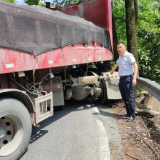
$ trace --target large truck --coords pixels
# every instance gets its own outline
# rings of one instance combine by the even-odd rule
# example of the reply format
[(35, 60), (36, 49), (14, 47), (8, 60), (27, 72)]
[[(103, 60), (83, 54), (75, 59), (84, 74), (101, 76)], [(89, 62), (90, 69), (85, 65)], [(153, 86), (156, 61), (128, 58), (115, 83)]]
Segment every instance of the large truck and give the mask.
[(110, 62), (113, 58), (112, 47), (112, 15), (111, 0), (93, 0), (60, 8), (47, 8), (35, 6), (19, 6), (0, 1), (0, 160), (16, 160), (20, 158), (26, 150), (28, 146), (31, 137), (32, 127), (36, 127), (40, 122), (53, 115), (55, 109), (62, 110), (66, 100), (73, 99), (79, 101), (89, 97), (99, 100), (102, 104), (106, 104), (109, 99), (121, 99), (118, 87), (119, 76), (116, 72), (112, 75), (106, 71), (110, 69)]

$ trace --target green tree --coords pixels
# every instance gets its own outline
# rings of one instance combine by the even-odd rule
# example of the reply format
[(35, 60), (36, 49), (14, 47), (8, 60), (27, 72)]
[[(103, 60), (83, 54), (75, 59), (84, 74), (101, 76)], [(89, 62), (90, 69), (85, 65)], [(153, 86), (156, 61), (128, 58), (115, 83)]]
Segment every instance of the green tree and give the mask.
[(150, 0), (145, 0), (142, 4), (142, 1), (139, 5), (141, 9), (139, 13), (139, 19), (140, 17), (138, 34), (139, 50), (139, 55), (140, 55), (139, 59), (140, 63), (139, 64), (140, 69), (140, 74), (143, 78), (144, 77), (154, 80), (159, 83), (160, 83), (160, 13), (155, 9), (154, 8), (153, 2)]
[[(138, 47), (139, 67), (139, 75), (143, 77), (148, 78), (157, 82), (160, 83), (160, 11), (154, 8), (154, 2), (158, 2), (157, 7), (160, 2), (155, 0), (138, 0), (138, 18), (137, 41)], [(125, 18), (126, 20), (125, 13), (125, 5), (124, 0), (116, 0), (113, 4), (113, 14), (115, 18), (116, 22), (116, 29), (117, 33), (118, 41), (122, 41), (126, 43), (126, 31), (125, 27), (126, 25)]]
[(25, 3), (29, 5), (38, 5), (39, 4), (39, 0), (24, 0)]
[(3, 0), (3, 1), (15, 4), (17, 2), (14, 0)]
[(44, 7), (45, 7), (45, 3), (40, 1), (38, 3), (39, 6)]
[(118, 39), (118, 41), (125, 42), (123, 43), (127, 44), (126, 33), (126, 23), (125, 8), (125, 4), (124, 0), (116, 0), (113, 4), (113, 15), (115, 19), (116, 30)]
[(56, 7), (60, 7), (64, 6), (71, 5), (78, 3), (84, 2), (87, 1), (92, 1), (90, 0), (53, 0), (53, 1), (52, 5)]

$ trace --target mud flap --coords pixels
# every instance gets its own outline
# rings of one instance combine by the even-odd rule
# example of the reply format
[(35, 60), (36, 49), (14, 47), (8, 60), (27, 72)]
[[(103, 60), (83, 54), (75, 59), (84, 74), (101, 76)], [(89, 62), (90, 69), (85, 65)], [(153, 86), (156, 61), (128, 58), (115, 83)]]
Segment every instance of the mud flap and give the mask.
[(50, 93), (43, 96), (41, 96), (37, 98), (32, 98), (33, 102), (35, 106), (36, 112), (36, 123), (38, 123), (51, 116), (52, 116), (54, 111), (53, 110), (53, 94), (51, 91)]
[(114, 72), (111, 76), (110, 72), (102, 72), (102, 74), (104, 78), (106, 86), (107, 92), (107, 99), (109, 100), (118, 99), (122, 99), (119, 89), (119, 79), (120, 77), (118, 76), (118, 72)]

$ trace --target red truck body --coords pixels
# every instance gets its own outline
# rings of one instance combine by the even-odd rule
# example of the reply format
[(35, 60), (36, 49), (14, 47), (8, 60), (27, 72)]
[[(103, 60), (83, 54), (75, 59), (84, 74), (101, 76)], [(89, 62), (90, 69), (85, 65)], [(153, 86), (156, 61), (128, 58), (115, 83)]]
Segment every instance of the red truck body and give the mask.
[[(96, 42), (90, 42), (88, 45), (84, 44), (77, 44), (65, 47), (63, 49), (56, 49), (42, 54), (35, 58), (33, 55), (30, 55), (20, 51), (17, 51), (9, 49), (0, 48), (0, 72), (1, 74), (6, 73), (16, 72), (37, 69), (41, 69), (66, 66), (80, 64), (110, 60), (112, 60), (113, 56), (112, 52), (105, 48), (100, 44)], [(111, 0), (93, 0), (95, 1), (90, 1), (82, 3), (83, 4), (78, 4), (57, 9), (58, 10), (68, 14), (77, 15), (82, 17), (87, 20), (92, 22), (98, 26), (108, 29), (110, 33), (111, 43), (112, 45), (112, 15)], [(80, 8), (83, 8), (82, 15)]]
[(99, 44), (95, 42), (91, 42), (87, 47), (85, 44), (79, 44), (71, 46), (65, 47), (63, 49), (63, 55), (61, 49), (56, 49), (52, 51), (44, 53), (40, 55), (35, 59), (35, 57), (31, 55), (23, 53), (23, 52), (11, 50), (9, 49), (0, 49), (1, 54), (0, 55), (0, 62), (1, 60), (0, 67), (0, 72), (1, 74), (6, 73), (16, 72), (37, 69), (42, 69), (55, 67), (59, 67), (73, 65), (86, 63), (102, 61), (111, 60), (113, 59), (113, 55), (110, 51)]
[(58, 10), (69, 15), (73, 15), (81, 17), (89, 21), (102, 28), (109, 30), (110, 34), (111, 42), (112, 45), (113, 36), (112, 38), (112, 7), (111, 2), (115, 0), (93, 0), (91, 1), (85, 2), (77, 4), (71, 5), (73, 6), (68, 6), (60, 8), (52, 9), (54, 10)]

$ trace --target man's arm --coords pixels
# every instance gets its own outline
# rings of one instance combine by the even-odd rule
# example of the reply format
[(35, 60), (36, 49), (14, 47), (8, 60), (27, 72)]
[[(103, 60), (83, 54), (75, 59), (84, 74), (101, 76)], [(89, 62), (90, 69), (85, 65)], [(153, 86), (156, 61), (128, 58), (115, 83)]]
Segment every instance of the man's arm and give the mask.
[(136, 84), (136, 79), (138, 70), (138, 66), (136, 62), (134, 62), (135, 63), (132, 63), (133, 68), (134, 66), (134, 73), (133, 77), (132, 86), (135, 86)]
[(118, 63), (116, 63), (110, 72), (112, 75), (114, 71), (119, 65), (118, 64)]

